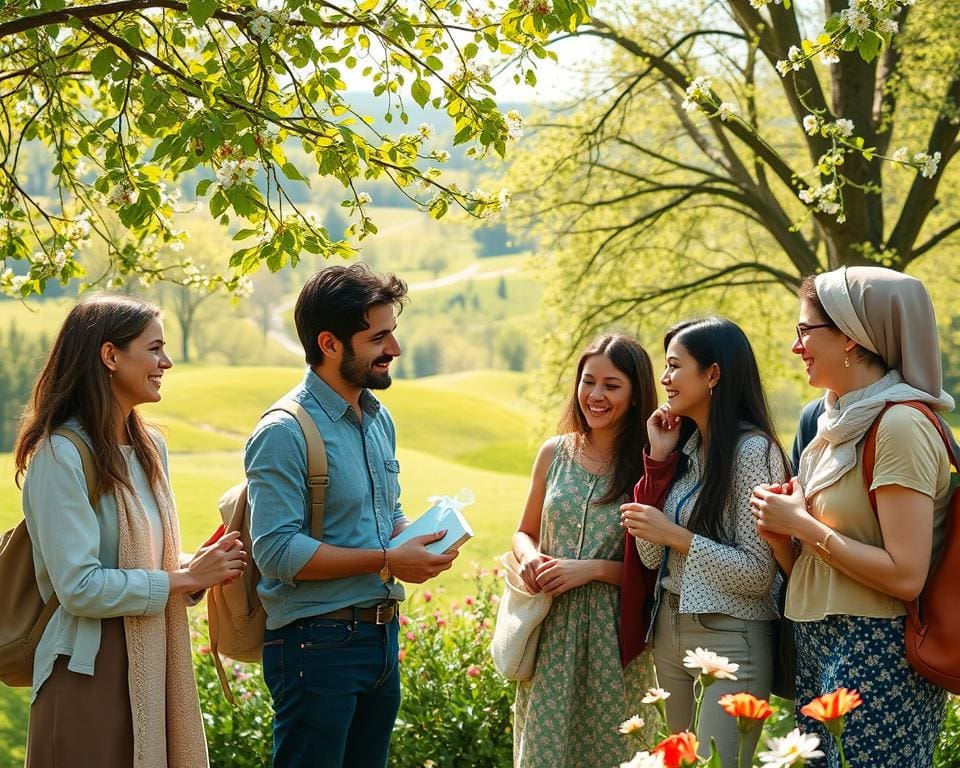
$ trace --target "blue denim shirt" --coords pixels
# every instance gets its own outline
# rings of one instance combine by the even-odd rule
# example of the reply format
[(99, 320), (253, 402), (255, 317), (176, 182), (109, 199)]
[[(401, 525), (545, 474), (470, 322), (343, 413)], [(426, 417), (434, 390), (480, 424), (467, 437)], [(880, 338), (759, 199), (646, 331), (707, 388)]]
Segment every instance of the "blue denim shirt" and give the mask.
[(325, 508), (323, 542), (311, 538), (305, 438), (294, 418), (285, 412), (273, 412), (263, 416), (247, 443), (244, 458), (247, 479), (253, 556), (262, 574), (258, 591), (267, 615), (267, 628), (277, 629), (295, 620), (355, 605), (372, 605), (389, 598), (404, 599), (403, 585), (392, 581), (384, 585), (377, 572), (327, 580), (295, 580), (296, 576), (324, 542), (343, 548), (379, 549), (388, 543), (395, 525), (405, 520), (399, 501), (399, 464), (395, 456), (395, 426), (389, 413), (367, 389), (361, 394), (362, 424), (349, 404), (308, 367), (303, 382), (286, 395), (300, 403), (316, 423), (324, 439), (330, 475)]

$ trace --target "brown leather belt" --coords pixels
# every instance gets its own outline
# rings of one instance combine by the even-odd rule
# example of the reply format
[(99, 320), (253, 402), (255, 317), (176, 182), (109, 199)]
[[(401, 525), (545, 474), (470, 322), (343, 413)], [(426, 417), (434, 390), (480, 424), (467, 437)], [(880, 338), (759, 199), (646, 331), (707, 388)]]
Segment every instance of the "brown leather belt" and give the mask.
[(316, 618), (351, 621), (381, 625), (390, 623), (396, 616), (398, 612), (396, 600), (390, 600), (375, 606), (367, 607), (347, 607), (316, 616)]

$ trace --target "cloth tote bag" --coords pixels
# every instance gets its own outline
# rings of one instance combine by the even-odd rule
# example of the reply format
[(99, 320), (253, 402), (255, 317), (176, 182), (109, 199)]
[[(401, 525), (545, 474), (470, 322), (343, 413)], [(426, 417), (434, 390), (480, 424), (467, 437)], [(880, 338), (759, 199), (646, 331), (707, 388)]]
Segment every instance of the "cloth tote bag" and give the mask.
[(499, 606), (491, 646), (491, 653), (495, 667), (502, 676), (510, 680), (527, 680), (533, 676), (541, 624), (549, 611), (553, 598), (545, 593), (530, 593), (520, 575), (519, 563), (512, 551), (504, 554), (500, 559), (505, 571), (505, 587)]

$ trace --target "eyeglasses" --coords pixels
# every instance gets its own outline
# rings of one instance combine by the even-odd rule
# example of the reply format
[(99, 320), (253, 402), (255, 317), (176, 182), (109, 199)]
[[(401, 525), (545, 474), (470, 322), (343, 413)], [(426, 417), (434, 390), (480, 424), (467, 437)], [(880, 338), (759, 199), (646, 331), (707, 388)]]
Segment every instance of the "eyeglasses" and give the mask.
[(797, 342), (802, 346), (804, 346), (804, 342), (803, 337), (807, 336), (811, 330), (822, 328), (830, 328), (835, 327), (833, 323), (822, 323), (818, 324), (796, 324)]

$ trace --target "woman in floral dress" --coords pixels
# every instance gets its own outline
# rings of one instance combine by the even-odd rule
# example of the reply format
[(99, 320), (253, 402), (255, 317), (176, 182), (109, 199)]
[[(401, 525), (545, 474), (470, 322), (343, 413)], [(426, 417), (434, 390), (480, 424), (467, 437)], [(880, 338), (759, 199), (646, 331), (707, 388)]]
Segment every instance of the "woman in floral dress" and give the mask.
[(513, 551), (521, 565), (521, 573), (529, 590), (551, 594), (554, 601), (541, 629), (535, 670), (532, 679), (518, 683), (515, 711), (514, 764), (519, 768), (611, 766), (634, 755), (636, 743), (617, 732), (620, 723), (643, 709), (641, 698), (655, 681), (649, 652), (621, 667), (618, 634), (624, 538), (620, 523), (620, 504), (626, 500), (642, 468), (641, 457), (647, 444), (646, 417), (657, 407), (651, 361), (638, 340), (619, 334), (607, 334), (594, 341), (582, 354), (577, 367), (574, 390), (561, 425), (561, 434), (544, 442), (536, 458), (526, 507), (513, 540)]

